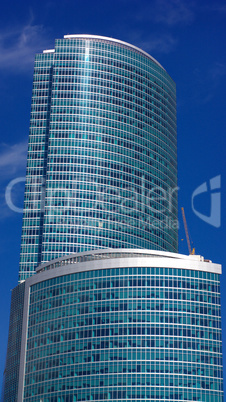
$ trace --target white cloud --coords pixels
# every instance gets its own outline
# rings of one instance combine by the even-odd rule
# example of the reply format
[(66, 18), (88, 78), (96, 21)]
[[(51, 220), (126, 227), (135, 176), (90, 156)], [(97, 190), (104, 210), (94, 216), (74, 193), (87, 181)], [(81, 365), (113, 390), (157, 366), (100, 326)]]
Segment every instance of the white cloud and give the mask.
[(144, 24), (145, 26), (150, 25), (150, 35), (144, 37), (144, 35), (142, 31), (134, 29), (127, 34), (129, 42), (135, 44), (148, 52), (161, 53), (167, 54), (175, 50), (179, 40), (176, 31), (173, 31), (174, 26), (179, 25), (183, 26), (192, 23), (195, 17), (193, 1), (189, 3), (184, 0), (144, 0), (136, 15), (134, 18), (140, 23)]
[(1, 177), (1, 181), (2, 180), (9, 178), (16, 175), (16, 174), (20, 174), (25, 171), (27, 156), (27, 142), (22, 142), (13, 145), (1, 144), (0, 161)]
[[(19, 177), (25, 178), (27, 155), (27, 142), (22, 142), (15, 144), (11, 145), (5, 144), (0, 145), (1, 152), (0, 153), (0, 173), (1, 171), (0, 180), (0, 220), (13, 216), (14, 212), (9, 206), (6, 201), (5, 197), (6, 189), (9, 183), (13, 180)], [(22, 208), (23, 204), (24, 184), (24, 180), (21, 180), (14, 188), (12, 192), (13, 202)]]
[(156, 7), (155, 8), (155, 15), (154, 17), (156, 22), (161, 22), (166, 24), (170, 26), (178, 24), (188, 24), (192, 22), (194, 18), (194, 14), (191, 8), (192, 2), (189, 2), (181, 0), (157, 0), (155, 3)]
[(33, 25), (32, 21), (27, 24), (23, 26), (11, 27), (4, 31), (0, 32), (0, 69), (3, 70), (7, 70), (7, 69), (20, 71), (21, 70), (25, 70), (30, 67), (33, 66), (35, 53), (40, 52), (47, 47), (48, 48), (49, 43), (46, 31), (42, 25)]
[(175, 47), (177, 43), (177, 40), (170, 34), (165, 34), (163, 35), (153, 36), (148, 39), (138, 41), (138, 46), (144, 50), (149, 53), (153, 52), (158, 53), (164, 53), (166, 54), (171, 52)]
[(155, 57), (156, 54), (162, 53), (167, 54), (174, 50), (177, 44), (178, 40), (170, 33), (150, 33), (149, 35), (145, 35), (142, 31), (135, 29), (129, 33), (126, 38), (124, 39), (138, 47)]
[(137, 15), (137, 18), (141, 21), (150, 21), (154, 23), (161, 24), (159, 23), (166, 25), (170, 27), (180, 24), (181, 25), (185, 25), (189, 24), (194, 21), (195, 15), (193, 9), (194, 9), (193, 5), (193, 1), (189, 2), (182, 0), (157, 0), (151, 1), (147, 0), (149, 1), (144, 2)]

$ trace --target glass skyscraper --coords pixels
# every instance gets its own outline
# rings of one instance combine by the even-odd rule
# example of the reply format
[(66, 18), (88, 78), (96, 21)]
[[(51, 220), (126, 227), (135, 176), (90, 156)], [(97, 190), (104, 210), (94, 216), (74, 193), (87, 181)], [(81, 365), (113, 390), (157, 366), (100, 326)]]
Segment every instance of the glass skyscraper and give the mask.
[(55, 48), (36, 55), (33, 90), (21, 250), (19, 284), (12, 292), (10, 323), (3, 396), (4, 402), (73, 402), (77, 401), (142, 402), (173, 402), (186, 401), (223, 402), (220, 284), (221, 266), (199, 256), (177, 254), (177, 169), (176, 146), (176, 105), (175, 84), (161, 65), (152, 57), (140, 49), (119, 40), (91, 35), (67, 35), (61, 40), (56, 40)]
[(36, 56), (35, 62), (24, 209), (21, 249), (20, 272), (20, 281), (33, 274), (37, 265), (66, 254), (104, 248), (144, 248), (177, 252), (177, 171), (176, 136), (176, 105), (175, 84), (162, 66), (148, 54), (129, 44), (109, 38), (87, 35), (69, 35), (60, 40), (56, 40), (55, 49), (46, 51)]

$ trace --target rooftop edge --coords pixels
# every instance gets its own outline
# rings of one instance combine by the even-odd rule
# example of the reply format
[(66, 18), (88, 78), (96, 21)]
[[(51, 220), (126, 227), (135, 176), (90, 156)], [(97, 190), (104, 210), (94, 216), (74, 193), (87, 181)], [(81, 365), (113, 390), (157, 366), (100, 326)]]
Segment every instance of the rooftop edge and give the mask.
[(162, 65), (153, 57), (149, 54), (140, 48), (131, 44), (127, 42), (116, 39), (109, 37), (102, 36), (98, 35), (84, 34), (67, 34), (69, 35), (64, 35), (64, 39), (74, 39), (78, 38), (85, 39), (96, 39), (113, 42), (114, 43), (120, 44), (127, 47), (131, 48), (143, 54), (147, 57), (149, 58), (165, 71), (166, 71)]
[[(149, 54), (140, 48), (136, 46), (132, 45), (127, 42), (112, 38), (103, 36), (86, 34), (73, 34), (69, 35), (64, 35), (64, 39), (74, 39), (78, 38), (83, 39), (97, 39), (105, 41), (108, 41), (128, 47), (141, 53), (150, 59), (156, 64), (160, 67), (165, 71), (166, 71), (164, 67), (153, 57)], [(55, 51), (55, 49), (46, 49), (48, 50), (43, 50), (43, 52), (44, 54), (49, 53), (54, 53)]]
[(78, 253), (76, 253), (61, 257), (40, 265), (36, 269), (36, 273), (40, 273), (47, 270), (53, 269), (72, 264), (96, 261), (97, 260), (106, 260), (118, 258), (149, 258), (160, 259), (162, 258), (173, 261), (169, 265), (174, 265), (173, 260), (179, 262), (175, 265), (185, 265), (185, 270), (189, 266), (197, 265), (197, 267), (203, 266), (201, 270), (208, 271), (214, 269), (217, 273), (221, 273), (221, 265), (213, 263), (209, 260), (205, 260), (203, 256), (197, 255), (186, 255), (175, 253), (168, 252), (164, 251), (141, 249), (99, 249)]

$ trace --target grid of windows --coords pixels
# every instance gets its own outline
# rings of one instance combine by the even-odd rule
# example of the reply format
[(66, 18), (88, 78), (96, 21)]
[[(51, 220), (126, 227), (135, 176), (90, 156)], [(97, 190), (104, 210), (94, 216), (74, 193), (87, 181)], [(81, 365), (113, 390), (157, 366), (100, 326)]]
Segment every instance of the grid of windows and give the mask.
[(219, 274), (181, 269), (163, 268), (136, 267), (132, 268), (115, 268), (74, 273), (39, 282), (30, 288), (29, 312), (24, 391), (24, 402), (46, 402), (102, 400), (117, 401), (149, 400), (174, 402), (190, 400), (208, 402), (223, 401)]
[(44, 53), (36, 57), (33, 91), (26, 191), (21, 251), (20, 281), (33, 274), (36, 265), (67, 254), (101, 248), (143, 248), (172, 251), (177, 252), (177, 204), (176, 105), (175, 84), (163, 68), (149, 56), (132, 48), (110, 40), (91, 38), (70, 38), (56, 41), (54, 53)]
[(33, 89), (31, 110), (30, 129), (27, 162), (23, 220), (20, 259), (20, 270), (19, 277), (20, 281), (24, 279), (35, 271), (35, 267), (41, 263), (41, 246), (43, 231), (45, 188), (45, 182), (48, 151), (49, 125), (51, 101), (52, 73), (53, 72), (53, 54), (36, 55), (33, 82)]
[(11, 302), (10, 315), (9, 330), (6, 361), (3, 380), (2, 393), (2, 401), (7, 402), (17, 402), (18, 382), (19, 377), (20, 355), (21, 343), (22, 327), (23, 317), (24, 295), (25, 283), (22, 283), (12, 290)]

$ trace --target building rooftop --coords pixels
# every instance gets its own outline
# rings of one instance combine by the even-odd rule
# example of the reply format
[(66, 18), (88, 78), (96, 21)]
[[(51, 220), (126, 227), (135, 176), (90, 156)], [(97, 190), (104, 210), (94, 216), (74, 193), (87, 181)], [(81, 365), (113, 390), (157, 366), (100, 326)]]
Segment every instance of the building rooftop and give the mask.
[[(135, 46), (123, 41), (116, 39), (108, 37), (96, 35), (84, 34), (72, 34), (68, 35), (64, 35), (64, 39), (93, 39), (101, 41), (110, 42), (115, 43), (124, 47), (129, 48), (138, 52), (152, 60), (152, 61), (160, 67), (165, 70), (163, 66), (153, 57), (149, 54), (138, 47)], [(43, 51), (43, 53), (52, 53), (56, 50), (52, 49), (48, 49)]]
[[(221, 273), (221, 265), (213, 263), (209, 260), (205, 260), (201, 255), (186, 255), (162, 251), (141, 249), (103, 249), (101, 250), (96, 250), (78, 253), (58, 258), (43, 264), (36, 268), (36, 273), (39, 273), (53, 269), (73, 264), (84, 263), (100, 260), (103, 262), (107, 260), (124, 259), (125, 264), (130, 259), (128, 267), (131, 265), (131, 259), (139, 259), (142, 267), (146, 265), (150, 266), (167, 267), (171, 268), (190, 269), (217, 273)], [(100, 269), (109, 268), (108, 264), (104, 264)]]

